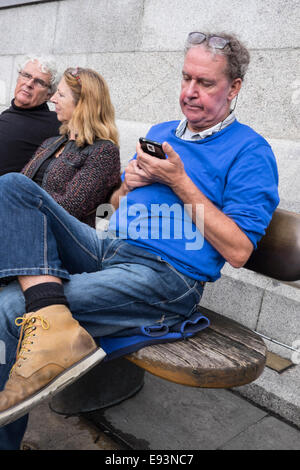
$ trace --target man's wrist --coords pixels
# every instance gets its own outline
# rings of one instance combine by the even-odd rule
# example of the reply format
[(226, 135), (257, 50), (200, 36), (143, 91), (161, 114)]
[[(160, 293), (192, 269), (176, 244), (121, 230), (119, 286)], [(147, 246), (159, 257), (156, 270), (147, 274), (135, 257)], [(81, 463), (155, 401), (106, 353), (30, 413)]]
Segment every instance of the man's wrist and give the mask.
[(173, 191), (177, 196), (181, 198), (185, 193), (190, 191), (191, 187), (192, 181), (188, 175), (184, 172), (183, 176), (182, 177), (175, 180), (170, 186)]

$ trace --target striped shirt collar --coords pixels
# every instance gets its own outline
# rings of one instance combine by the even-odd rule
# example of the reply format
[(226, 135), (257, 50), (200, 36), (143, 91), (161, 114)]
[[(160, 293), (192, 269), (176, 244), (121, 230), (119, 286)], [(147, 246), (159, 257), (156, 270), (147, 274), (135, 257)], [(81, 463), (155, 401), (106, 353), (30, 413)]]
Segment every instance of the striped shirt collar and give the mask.
[(189, 141), (199, 140), (203, 139), (223, 129), (232, 123), (236, 119), (233, 111), (223, 121), (218, 123), (212, 127), (201, 132), (194, 132), (189, 129), (187, 125), (187, 119), (185, 118), (180, 122), (176, 130), (176, 136), (184, 140), (191, 140)]

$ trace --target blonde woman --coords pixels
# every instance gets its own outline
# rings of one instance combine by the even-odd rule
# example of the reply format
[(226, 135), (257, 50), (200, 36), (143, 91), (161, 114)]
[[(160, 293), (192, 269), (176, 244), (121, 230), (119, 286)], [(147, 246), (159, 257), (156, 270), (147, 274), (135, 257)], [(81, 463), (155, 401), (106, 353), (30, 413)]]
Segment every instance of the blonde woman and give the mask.
[(42, 187), (66, 210), (81, 221), (94, 226), (97, 205), (107, 202), (112, 191), (119, 184), (120, 168), (118, 134), (114, 118), (114, 109), (110, 99), (109, 88), (101, 75), (91, 69), (75, 68), (68, 68), (64, 73), (56, 92), (51, 99), (55, 106), (58, 120), (62, 123), (60, 129), (60, 136), (49, 138), (40, 146), (33, 157), (21, 172), (26, 175)]

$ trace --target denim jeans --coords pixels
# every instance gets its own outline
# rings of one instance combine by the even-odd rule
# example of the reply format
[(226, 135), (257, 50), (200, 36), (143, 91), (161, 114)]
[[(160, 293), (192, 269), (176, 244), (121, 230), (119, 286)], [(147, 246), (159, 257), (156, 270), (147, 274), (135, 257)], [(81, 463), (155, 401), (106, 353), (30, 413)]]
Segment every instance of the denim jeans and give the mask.
[[(100, 237), (96, 230), (80, 222), (61, 207), (41, 188), (25, 176), (17, 173), (10, 173), (0, 177), (0, 278), (22, 275), (53, 275), (61, 278), (64, 283), (64, 289), (72, 314), (92, 336), (97, 337), (115, 334), (129, 334), (131, 328), (149, 325), (159, 322), (164, 315), (164, 322), (171, 325), (191, 315), (199, 302), (203, 291), (203, 284), (180, 273), (159, 257), (122, 239)], [(25, 313), (24, 297), (18, 283), (14, 281), (9, 283), (0, 293), (0, 344), (5, 345), (5, 361), (0, 362), (0, 391), (4, 388), (10, 368), (14, 363), (19, 332), (14, 322), (15, 318)], [(26, 416), (17, 421), (0, 429), (0, 449), (18, 449), (26, 427)]]

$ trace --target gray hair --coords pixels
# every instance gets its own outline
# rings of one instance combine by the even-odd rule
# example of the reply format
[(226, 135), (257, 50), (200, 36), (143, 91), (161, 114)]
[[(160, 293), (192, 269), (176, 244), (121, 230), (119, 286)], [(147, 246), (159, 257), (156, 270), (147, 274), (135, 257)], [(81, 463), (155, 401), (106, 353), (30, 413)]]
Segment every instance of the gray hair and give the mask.
[(51, 94), (55, 93), (58, 81), (59, 81), (58, 73), (54, 59), (52, 56), (41, 56), (27, 55), (18, 66), (18, 71), (22, 71), (28, 62), (39, 62), (41, 72), (50, 74), (50, 85), (49, 90)]
[[(220, 33), (204, 33), (207, 37), (202, 43), (198, 44), (192, 44), (187, 41), (185, 45), (185, 55), (189, 49), (196, 47), (204, 47), (208, 50), (215, 54), (224, 55), (227, 59), (227, 67), (225, 72), (229, 79), (233, 80), (240, 77), (243, 81), (250, 61), (250, 54), (248, 50), (234, 34)], [(216, 36), (221, 37), (228, 40), (229, 42), (223, 49), (219, 49), (212, 47), (208, 44), (208, 39), (212, 36)]]

